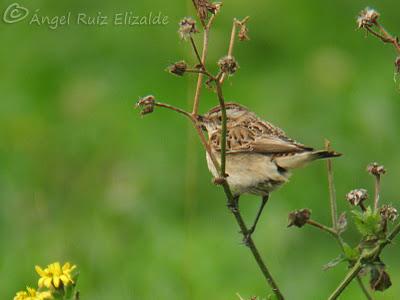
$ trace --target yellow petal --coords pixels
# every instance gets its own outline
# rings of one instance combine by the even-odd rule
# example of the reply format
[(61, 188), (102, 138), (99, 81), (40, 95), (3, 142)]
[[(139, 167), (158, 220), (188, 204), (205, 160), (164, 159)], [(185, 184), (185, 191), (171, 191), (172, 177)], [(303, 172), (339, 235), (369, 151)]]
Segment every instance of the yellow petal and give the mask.
[(54, 276), (53, 279), (54, 285), (57, 289), (60, 285), (60, 277), (58, 276)]
[(39, 276), (43, 277), (47, 275), (46, 274), (44, 270), (39, 266), (35, 266), (35, 269)]
[(45, 277), (41, 277), (38, 282), (38, 286), (41, 288), (43, 288), (44, 284)]
[(51, 285), (52, 281), (52, 278), (50, 277), (46, 277), (48, 278), (45, 278), (44, 282), (44, 286), (48, 288), (51, 288), (52, 284)]

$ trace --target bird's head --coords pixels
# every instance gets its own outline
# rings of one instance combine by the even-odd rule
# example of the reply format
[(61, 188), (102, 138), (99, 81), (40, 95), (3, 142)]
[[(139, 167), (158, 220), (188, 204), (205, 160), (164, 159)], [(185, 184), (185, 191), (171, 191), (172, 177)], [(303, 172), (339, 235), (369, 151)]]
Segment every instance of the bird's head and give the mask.
[[(199, 120), (205, 130), (209, 133), (219, 129), (221, 127), (222, 119), (222, 112), (220, 106), (216, 106), (208, 111), (204, 116), (199, 116)], [(245, 107), (236, 103), (228, 102), (225, 106), (227, 117), (227, 122), (228, 124), (233, 121), (237, 120), (245, 115), (249, 113), (249, 110)]]

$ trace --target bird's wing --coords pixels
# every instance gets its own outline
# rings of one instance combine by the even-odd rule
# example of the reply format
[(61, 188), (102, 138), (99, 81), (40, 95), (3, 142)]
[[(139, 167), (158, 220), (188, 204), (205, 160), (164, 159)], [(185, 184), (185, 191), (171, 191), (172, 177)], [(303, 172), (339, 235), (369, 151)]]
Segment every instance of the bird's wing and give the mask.
[[(243, 126), (238, 125), (230, 128), (227, 133), (227, 153), (246, 153), (277, 154), (297, 153), (307, 151), (312, 151), (314, 148), (307, 147), (287, 137), (282, 130), (280, 136), (269, 134), (265, 132), (259, 132)], [(210, 137), (210, 143), (215, 150), (220, 151), (220, 131), (213, 133)]]

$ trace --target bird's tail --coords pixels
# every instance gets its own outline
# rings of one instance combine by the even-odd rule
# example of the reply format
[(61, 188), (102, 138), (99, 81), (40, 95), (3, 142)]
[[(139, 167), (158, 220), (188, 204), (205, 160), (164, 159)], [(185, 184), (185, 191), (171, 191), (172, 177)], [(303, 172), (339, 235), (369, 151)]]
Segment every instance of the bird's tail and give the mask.
[(341, 154), (334, 151), (320, 150), (315, 151), (307, 151), (291, 155), (278, 157), (275, 158), (275, 161), (279, 167), (286, 169), (294, 169), (302, 167), (313, 161), (318, 159), (331, 158), (341, 156)]
[(338, 157), (342, 156), (342, 154), (334, 151), (322, 150), (317, 150), (319, 151), (315, 151), (311, 154), (314, 156), (314, 159), (320, 159), (329, 158)]

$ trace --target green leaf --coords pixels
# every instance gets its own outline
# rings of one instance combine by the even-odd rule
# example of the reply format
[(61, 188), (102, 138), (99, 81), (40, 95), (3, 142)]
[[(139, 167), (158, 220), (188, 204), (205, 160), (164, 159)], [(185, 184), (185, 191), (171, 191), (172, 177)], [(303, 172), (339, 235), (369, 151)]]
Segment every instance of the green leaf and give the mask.
[(341, 254), (342, 255), (340, 255), (323, 266), (323, 270), (327, 270), (333, 268), (339, 264), (340, 263), (346, 260), (346, 258), (345, 256)]
[(345, 256), (348, 260), (353, 261), (357, 260), (358, 259), (360, 255), (360, 250), (359, 252), (358, 248), (353, 248), (346, 243), (343, 243), (343, 248)]
[(369, 206), (365, 212), (361, 212), (353, 210), (352, 212), (354, 217), (354, 222), (356, 226), (358, 231), (364, 236), (362, 237), (373, 235), (378, 235), (381, 229), (380, 226), (381, 222), (381, 218), (379, 214), (375, 212), (371, 211), (373, 210)]

